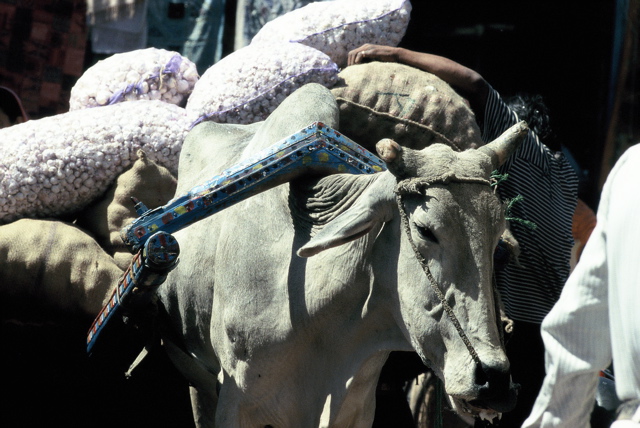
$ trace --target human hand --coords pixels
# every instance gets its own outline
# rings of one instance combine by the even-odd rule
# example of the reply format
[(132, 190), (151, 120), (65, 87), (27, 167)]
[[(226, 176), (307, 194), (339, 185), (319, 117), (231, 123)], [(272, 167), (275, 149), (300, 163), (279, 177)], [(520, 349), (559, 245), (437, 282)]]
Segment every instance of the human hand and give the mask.
[(398, 53), (400, 48), (396, 47), (370, 44), (366, 44), (349, 52), (348, 57), (348, 66), (364, 63), (370, 61), (393, 62), (398, 62)]

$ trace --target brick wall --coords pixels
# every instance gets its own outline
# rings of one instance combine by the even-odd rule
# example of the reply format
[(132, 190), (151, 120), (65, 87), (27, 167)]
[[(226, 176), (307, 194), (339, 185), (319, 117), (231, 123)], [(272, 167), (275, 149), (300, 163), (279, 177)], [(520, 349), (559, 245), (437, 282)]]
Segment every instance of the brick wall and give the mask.
[(68, 111), (68, 102), (71, 88), (83, 72), (87, 42), (87, 30), (85, 18), (86, 4), (84, 0), (0, 0), (0, 84), (14, 90), (22, 100), (25, 109), (32, 119), (35, 119)]

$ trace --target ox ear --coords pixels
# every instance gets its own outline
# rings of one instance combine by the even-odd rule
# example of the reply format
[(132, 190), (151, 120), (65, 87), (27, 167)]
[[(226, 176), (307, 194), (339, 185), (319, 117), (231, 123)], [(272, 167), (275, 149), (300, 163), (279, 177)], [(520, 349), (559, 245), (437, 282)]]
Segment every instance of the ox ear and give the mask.
[(310, 257), (330, 248), (336, 247), (352, 241), (365, 235), (377, 224), (391, 220), (393, 215), (394, 191), (396, 180), (394, 176), (388, 172), (381, 172), (379, 177), (356, 201), (352, 206), (325, 225), (310, 241), (299, 249), (297, 253), (299, 257)]
[(516, 150), (521, 144), (529, 129), (525, 121), (520, 121), (508, 129), (496, 139), (489, 143), (476, 150), (478, 150), (486, 154), (491, 158), (493, 167), (496, 169), (502, 165)]

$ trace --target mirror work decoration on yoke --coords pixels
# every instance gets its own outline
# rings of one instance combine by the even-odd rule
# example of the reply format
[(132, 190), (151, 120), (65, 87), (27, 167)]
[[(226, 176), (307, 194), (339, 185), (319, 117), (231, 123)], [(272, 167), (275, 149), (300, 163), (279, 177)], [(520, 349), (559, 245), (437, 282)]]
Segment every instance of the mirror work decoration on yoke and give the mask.
[(121, 231), (122, 239), (134, 255), (131, 263), (114, 289), (108, 302), (95, 319), (87, 335), (87, 352), (91, 353), (109, 321), (129, 310), (149, 302), (157, 289), (165, 280), (170, 271), (177, 265), (180, 249), (177, 241), (171, 234), (250, 197), (289, 181), (298, 176), (312, 172), (325, 175), (339, 173), (362, 174), (372, 174), (386, 170), (385, 164), (381, 159), (337, 131), (320, 122), (314, 122), (303, 129), (248, 158), (202, 184), (194, 187), (184, 195), (173, 199), (163, 206), (150, 210), (141, 202), (132, 197), (139, 217)]

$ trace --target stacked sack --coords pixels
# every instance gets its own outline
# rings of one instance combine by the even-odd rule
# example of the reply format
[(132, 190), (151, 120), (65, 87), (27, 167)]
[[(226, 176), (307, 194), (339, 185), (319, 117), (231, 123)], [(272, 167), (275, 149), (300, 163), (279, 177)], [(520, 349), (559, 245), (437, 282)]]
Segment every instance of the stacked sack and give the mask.
[(195, 86), (185, 108), (195, 124), (208, 120), (223, 123), (247, 124), (263, 120), (291, 93), (307, 83), (319, 83), (330, 89), (337, 81), (340, 68), (346, 66), (348, 51), (367, 43), (396, 46), (405, 34), (408, 25), (411, 6), (409, 0), (337, 0), (312, 3), (287, 13), (269, 22), (258, 32), (249, 45), (234, 52), (205, 71)]
[[(16, 286), (11, 290), (39, 296), (52, 301), (68, 292), (74, 297), (66, 303), (94, 312), (132, 258), (119, 238), (120, 229), (138, 216), (127, 198), (135, 196), (151, 208), (162, 205), (172, 198), (182, 144), (190, 128), (202, 121), (248, 124), (263, 120), (291, 93), (307, 83), (318, 83), (330, 89), (336, 85), (348, 51), (366, 43), (397, 45), (406, 31), (411, 7), (409, 0), (337, 0), (310, 4), (281, 16), (259, 31), (250, 44), (216, 63), (200, 76), (191, 60), (174, 52), (152, 48), (113, 55), (88, 69), (72, 88), (69, 113), (31, 121), (0, 130), (0, 234), (4, 246), (0, 248), (2, 283)], [(83, 259), (68, 266), (63, 263), (65, 256)]]
[(53, 217), (73, 213), (98, 197), (135, 158), (137, 149), (144, 148), (149, 157), (175, 173), (182, 143), (188, 130), (197, 123), (208, 120), (224, 123), (248, 124), (263, 120), (290, 94), (305, 84), (318, 83), (331, 89), (336, 83), (348, 51), (365, 43), (397, 45), (406, 31), (411, 7), (409, 0), (336, 0), (312, 3), (276, 18), (261, 29), (250, 44), (213, 65), (200, 78), (193, 63), (175, 52), (151, 48), (114, 55), (89, 68), (72, 89), (70, 112), (6, 128), (0, 131), (0, 225), (24, 217)]
[(90, 233), (107, 253), (112, 256), (118, 266), (125, 271), (131, 262), (132, 254), (124, 243), (120, 233), (122, 229), (132, 223), (138, 216), (131, 198), (134, 197), (150, 209), (164, 205), (174, 197), (178, 179), (168, 169), (149, 158), (143, 150), (138, 150), (137, 159), (130, 168), (121, 174), (105, 194), (91, 204), (77, 215), (76, 224)]
[(177, 105), (184, 105), (199, 78), (196, 66), (193, 62), (178, 53), (161, 49), (147, 48), (113, 55), (97, 63), (85, 71), (71, 90), (69, 103), (71, 111), (86, 108), (110, 105), (124, 101), (143, 100), (158, 100)]
[(410, 17), (411, 5), (408, 0), (335, 0), (337, 1), (315, 2), (283, 15), (265, 24), (252, 40), (250, 44), (266, 44), (278, 41), (296, 42), (312, 47), (326, 54), (341, 68), (346, 67), (348, 52), (368, 43), (382, 45), (397, 46), (406, 32)]
[(75, 225), (57, 220), (29, 219), (24, 218), (12, 223), (0, 226), (0, 296), (15, 302), (26, 302), (32, 309), (37, 302), (49, 308), (64, 311), (78, 311), (92, 316), (99, 312), (123, 272), (116, 264), (113, 258), (102, 249), (91, 235)]
[(119, 230), (138, 216), (129, 197), (134, 195), (151, 209), (162, 205), (172, 198), (176, 187), (176, 178), (169, 170), (150, 159), (143, 150), (138, 150), (135, 161), (117, 179), (104, 194), (83, 210), (75, 214), (73, 223), (55, 219), (31, 219), (25, 218), (0, 226), (0, 295), (13, 301), (44, 304), (47, 308), (65, 311), (79, 311), (89, 316), (95, 316), (101, 309), (132, 260), (132, 256), (120, 238)]
[(388, 62), (371, 62), (348, 67), (340, 72), (340, 84), (330, 88), (340, 108), (340, 131), (371, 151), (375, 151), (375, 144), (382, 138), (390, 138), (402, 145), (418, 150), (435, 143), (445, 144), (459, 151), (482, 145), (481, 133), (474, 114), (465, 100), (444, 81), (433, 74), (403, 64)]
[(30, 312), (21, 310), (21, 303), (37, 310), (43, 307), (51, 314), (75, 311), (92, 317), (97, 315), (132, 260), (132, 256), (120, 242), (110, 245), (118, 231), (108, 229), (137, 217), (132, 202), (127, 206), (124, 201), (132, 191), (151, 208), (162, 205), (173, 196), (182, 144), (190, 128), (184, 104), (199, 77), (192, 62), (176, 53), (152, 48), (112, 56), (88, 69), (72, 89), (69, 112), (0, 129), (0, 296), (16, 308), (16, 315), (30, 323)]
[(175, 174), (183, 141), (189, 129), (189, 122), (184, 109), (164, 102), (139, 100), (102, 107), (75, 111), (27, 122), (0, 130), (0, 150), (2, 157), (0, 164), (0, 225), (23, 217), (57, 217), (75, 213), (100, 196), (135, 159), (138, 149), (144, 149), (152, 160), (156, 161)]
[(186, 109), (194, 124), (209, 120), (221, 123), (248, 124), (265, 120), (285, 98), (298, 88), (308, 83), (318, 83), (330, 88), (335, 84), (339, 70), (335, 63), (324, 53), (301, 44), (283, 43), (271, 43), (268, 47), (249, 45), (227, 56), (205, 71), (188, 100)]

